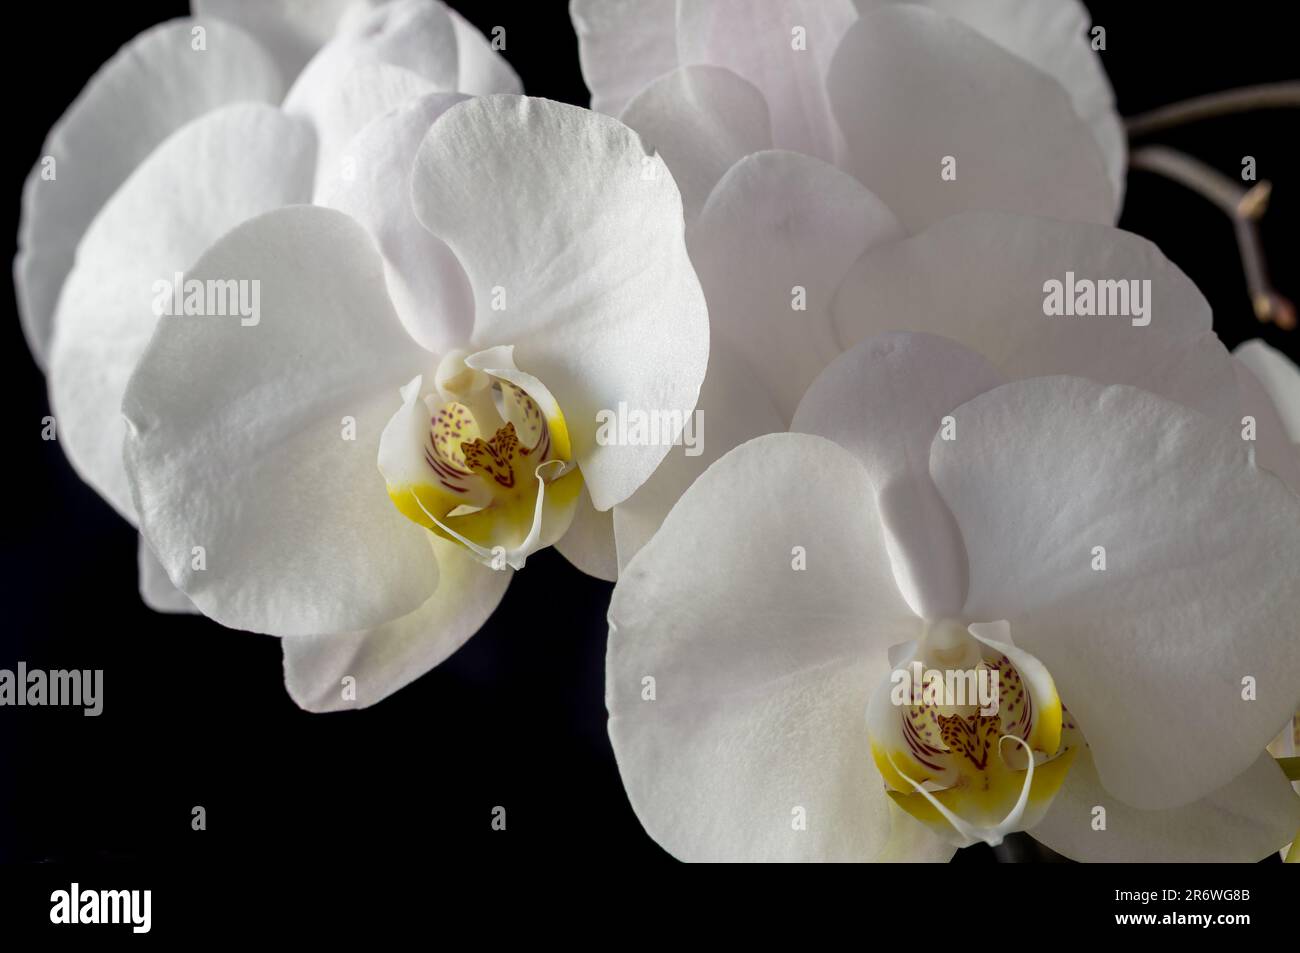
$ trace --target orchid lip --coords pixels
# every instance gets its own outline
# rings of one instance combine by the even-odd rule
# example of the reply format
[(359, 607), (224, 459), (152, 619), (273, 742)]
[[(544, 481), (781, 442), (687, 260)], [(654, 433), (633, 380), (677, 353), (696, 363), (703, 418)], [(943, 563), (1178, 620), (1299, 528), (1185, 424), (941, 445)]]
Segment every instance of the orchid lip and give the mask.
[[(1063, 782), (1081, 741), (1069, 721), (1070, 732), (1063, 735), (1063, 708), (1049, 672), (1033, 656), (1011, 643), (1007, 622), (965, 624), (952, 619), (927, 623), (920, 639), (891, 654), (895, 665), (888, 684), (878, 689), (866, 711), (872, 752), (889, 796), (906, 811), (960, 847), (981, 841), (996, 847), (1009, 832), (1030, 828), (1043, 814)], [(897, 691), (912, 671), (925, 671), (925, 692), (918, 696)], [(981, 684), (981, 698), (951, 697), (952, 685)], [(997, 698), (983, 697), (983, 684), (992, 683)]]
[(509, 349), (471, 354), (459, 349), (442, 357), (428, 389), (422, 375), (402, 389), (403, 406), (392, 418), (381, 442), (379, 465), (394, 503), (402, 514), (437, 535), (460, 545), (473, 557), (495, 569), (522, 568), (529, 554), (555, 541), (568, 527), (583, 484), (581, 473), (572, 455), (566, 423), (556, 401), (541, 382), (514, 367)]

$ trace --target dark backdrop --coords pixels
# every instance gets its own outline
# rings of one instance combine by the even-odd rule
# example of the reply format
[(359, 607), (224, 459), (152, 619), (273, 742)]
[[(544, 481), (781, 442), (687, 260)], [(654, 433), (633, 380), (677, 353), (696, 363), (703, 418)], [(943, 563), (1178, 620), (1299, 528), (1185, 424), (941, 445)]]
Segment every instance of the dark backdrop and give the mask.
[[(227, 630), (201, 617), (155, 615), (140, 603), (136, 589), (136, 534), (72, 473), (58, 445), (40, 440), (40, 420), (48, 411), (44, 382), (25, 348), (10, 294), (0, 326), (5, 372), (3, 591), (0, 667), (104, 668), (105, 713), (90, 719), (73, 709), (0, 708), (0, 859), (226, 857), (245, 860), (312, 853), (346, 866), (351, 857), (377, 852), (435, 864), (478, 855), (639, 862), (670, 859), (644, 833), (627, 803), (607, 740), (603, 702), (604, 616), (610, 585), (584, 577), (549, 550), (531, 559), (489, 625), (443, 665), (377, 707), (353, 714), (310, 715), (297, 710), (284, 691), (276, 639)], [(1181, 3), (1090, 3), (1109, 36), (1104, 58), (1125, 115), (1197, 94), (1250, 83), (1294, 78), (1294, 24), (1281, 21), (1290, 1), (1218, 8), (1211, 17)], [(7, 13), (5, 199), (5, 242), (16, 234), (21, 186), (48, 129), (98, 66), (140, 29), (187, 11), (184, 2), (133, 2), (129, 4), (19, 4)], [(1257, 324), (1250, 311), (1229, 222), (1206, 202), (1161, 179), (1133, 173), (1121, 226), (1153, 239), (1196, 281), (1213, 306), (1219, 333), (1229, 347), (1258, 334), (1297, 358), (1296, 338)], [(1290, 298), (1300, 297), (1294, 266), (1300, 209), (1294, 111), (1221, 119), (1162, 138), (1234, 176), (1249, 153), (1276, 188), (1263, 233), (1277, 286)], [(510, 60), (530, 94), (587, 104), (565, 2), (459, 4), (479, 27), (506, 26)], [(492, 806), (508, 808), (508, 831), (490, 831)], [(207, 809), (208, 831), (191, 831), (192, 806)], [(962, 853), (965, 861), (991, 858), (983, 848)]]

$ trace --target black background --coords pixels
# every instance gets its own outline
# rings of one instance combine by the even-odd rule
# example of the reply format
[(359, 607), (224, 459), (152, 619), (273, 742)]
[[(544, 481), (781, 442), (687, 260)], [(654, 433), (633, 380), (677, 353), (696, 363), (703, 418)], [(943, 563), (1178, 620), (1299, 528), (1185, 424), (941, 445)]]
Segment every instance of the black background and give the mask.
[[(427, 863), (498, 857), (634, 863), (671, 859), (645, 835), (626, 801), (605, 732), (603, 670), (609, 585), (583, 576), (550, 550), (531, 558), (491, 622), (445, 664), (371, 710), (315, 716), (297, 710), (283, 689), (279, 644), (271, 637), (229, 631), (202, 617), (153, 615), (136, 595), (136, 533), (73, 474), (58, 445), (40, 440), (41, 418), (49, 412), (43, 379), (27, 352), (10, 295), (2, 328), (5, 398), (1, 667), (104, 669), (105, 708), (99, 718), (84, 718), (78, 709), (0, 709), (0, 860), (231, 859), (244, 862), (309, 855), (339, 861), (377, 854)], [(1133, 1), (1088, 4), (1109, 35), (1104, 59), (1124, 115), (1229, 86), (1294, 78), (1294, 24), (1286, 19), (1291, 2), (1201, 6)], [(141, 29), (187, 11), (184, 2), (17, 5), (6, 13), (11, 55), (5, 58), (7, 237), (16, 235), (21, 186), (47, 131), (98, 66)], [(1209, 204), (1163, 179), (1132, 173), (1121, 226), (1151, 238), (1196, 281), (1214, 308), (1217, 331), (1229, 347), (1259, 335), (1297, 359), (1297, 338), (1257, 324), (1250, 310), (1229, 222)], [(1275, 282), (1284, 295), (1300, 297), (1294, 265), (1300, 208), (1294, 110), (1221, 119), (1158, 137), (1235, 177), (1247, 153), (1276, 188), (1263, 235)], [(484, 30), (506, 26), (509, 59), (530, 94), (587, 104), (565, 2), (461, 4), (462, 12)], [(489, 829), (494, 805), (508, 808), (508, 831)], [(191, 808), (206, 807), (208, 830), (191, 831)], [(959, 860), (990, 860), (992, 851), (964, 851)]]

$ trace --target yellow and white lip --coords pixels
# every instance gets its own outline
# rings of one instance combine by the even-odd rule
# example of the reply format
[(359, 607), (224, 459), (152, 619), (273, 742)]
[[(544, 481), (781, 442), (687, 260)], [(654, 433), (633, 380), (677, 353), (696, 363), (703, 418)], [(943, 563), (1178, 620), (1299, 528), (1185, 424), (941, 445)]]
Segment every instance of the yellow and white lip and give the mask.
[(514, 366), (510, 347), (470, 355), (459, 350), (444, 356), (428, 388), (420, 375), (401, 389), (402, 407), (392, 416), (381, 438), (378, 460), (391, 500), (405, 516), (439, 536), (462, 545), (471, 555), (495, 569), (522, 568), (529, 554), (556, 542), (570, 526), (584, 483), (573, 457), (568, 429), (558, 403), (542, 383)]
[(1032, 827), (1045, 813), (1064, 780), (1082, 740), (1061, 703), (1050, 673), (1034, 656), (1012, 645), (1007, 622), (967, 625), (947, 620), (927, 625), (922, 638), (891, 654), (894, 668), (907, 668), (915, 659), (932, 669), (988, 668), (998, 672), (999, 700), (996, 715), (982, 715), (976, 706), (894, 705), (889, 678), (876, 689), (866, 711), (873, 759), (884, 780), (887, 793), (901, 808), (959, 847), (982, 841), (996, 847), (1008, 833)]

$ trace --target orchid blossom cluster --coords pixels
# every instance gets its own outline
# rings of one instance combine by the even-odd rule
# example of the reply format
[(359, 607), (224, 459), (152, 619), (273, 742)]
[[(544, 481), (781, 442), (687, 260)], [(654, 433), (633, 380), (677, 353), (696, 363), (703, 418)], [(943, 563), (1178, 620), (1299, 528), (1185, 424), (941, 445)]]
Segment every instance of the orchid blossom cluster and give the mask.
[[(1129, 160), (1124, 127), (1078, 0), (572, 0), (590, 110), (529, 97), (489, 39), (437, 0), (302, 3), (195, 0), (195, 16), (142, 33), (99, 71), (50, 134), (26, 187), (15, 279), (27, 341), (46, 372), (60, 439), (76, 471), (140, 531), (141, 594), (150, 605), (281, 638), (288, 693), (313, 712), (373, 705), (443, 661), (484, 624), (532, 553), (552, 545), (581, 571), (613, 581), (606, 686), (613, 750), (632, 806), (650, 835), (678, 858), (707, 860), (948, 860), (957, 848), (1023, 831), (1079, 860), (1258, 860), (1296, 837), (1300, 801), (1269, 745), (1300, 705), (1300, 370), (1260, 340), (1228, 353), (1198, 288), (1149, 241), (1116, 228)], [(709, 425), (702, 448), (602, 439), (599, 427), (615, 407), (703, 414)], [(897, 700), (896, 676), (913, 668), (986, 675), (997, 688), (994, 708), (937, 692)], [(1045, 289), (1080, 278), (1092, 297), (1065, 316), (1044, 307)], [(256, 313), (211, 307), (245, 286)], [(1129, 281), (1145, 290), (1142, 320), (1127, 318)]]

